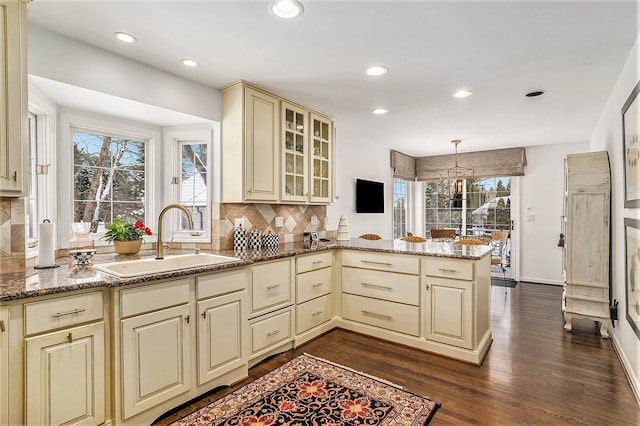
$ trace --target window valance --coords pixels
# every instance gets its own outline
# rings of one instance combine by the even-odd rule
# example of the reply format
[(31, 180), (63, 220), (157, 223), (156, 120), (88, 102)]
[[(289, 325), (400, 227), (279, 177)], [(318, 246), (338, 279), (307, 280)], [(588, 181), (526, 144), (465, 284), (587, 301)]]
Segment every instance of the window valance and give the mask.
[(393, 170), (393, 177), (396, 178), (413, 181), (416, 177), (416, 160), (415, 158), (399, 152), (392, 150), (391, 153), (391, 166)]
[[(523, 176), (526, 163), (526, 155), (525, 148), (511, 148), (465, 153), (458, 153), (458, 162), (459, 166), (470, 168), (474, 169), (474, 178), (482, 178), (504, 176)], [(429, 156), (416, 158), (416, 174), (417, 180), (423, 181), (436, 180), (440, 180), (440, 172), (452, 167), (455, 163), (455, 157), (452, 153), (447, 155)]]

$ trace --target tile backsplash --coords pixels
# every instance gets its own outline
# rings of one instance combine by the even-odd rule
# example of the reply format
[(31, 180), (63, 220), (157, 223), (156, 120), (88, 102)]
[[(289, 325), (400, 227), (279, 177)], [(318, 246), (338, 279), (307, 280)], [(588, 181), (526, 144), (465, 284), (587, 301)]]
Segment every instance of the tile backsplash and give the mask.
[[(320, 205), (309, 206), (299, 205), (243, 204), (214, 204), (212, 210), (212, 240), (211, 249), (233, 249), (233, 240), (234, 222), (236, 218), (243, 218), (245, 230), (257, 229), (265, 233), (270, 232), (280, 234), (280, 242), (288, 242), (303, 241), (303, 232), (314, 231), (325, 231), (326, 206)], [(276, 217), (282, 217), (283, 227), (276, 227)], [(312, 226), (312, 220), (315, 215), (318, 224)]]
[(0, 271), (5, 272), (18, 272), (24, 270), (25, 266), (25, 223), (24, 198), (12, 198), (0, 197)]

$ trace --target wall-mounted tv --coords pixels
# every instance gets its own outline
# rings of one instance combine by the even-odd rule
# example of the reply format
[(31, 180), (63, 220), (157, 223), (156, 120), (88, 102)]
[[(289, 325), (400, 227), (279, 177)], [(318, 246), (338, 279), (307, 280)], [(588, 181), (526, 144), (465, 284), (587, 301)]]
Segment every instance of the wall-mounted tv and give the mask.
[(356, 179), (356, 213), (384, 213), (384, 183), (371, 181), (360, 179)]

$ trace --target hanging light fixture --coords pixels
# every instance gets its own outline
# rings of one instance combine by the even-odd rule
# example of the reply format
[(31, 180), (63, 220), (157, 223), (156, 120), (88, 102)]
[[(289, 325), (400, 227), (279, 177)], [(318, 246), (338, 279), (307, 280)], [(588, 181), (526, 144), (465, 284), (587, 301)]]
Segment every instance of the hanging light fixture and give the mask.
[(441, 172), (440, 173), (440, 183), (443, 200), (449, 199), (452, 203), (452, 207), (458, 208), (462, 208), (462, 200), (465, 199), (464, 180), (473, 181), (474, 179), (474, 170), (470, 168), (460, 166), (458, 162), (457, 150), (458, 144), (460, 144), (462, 140), (452, 140), (451, 142), (455, 148), (455, 166)]

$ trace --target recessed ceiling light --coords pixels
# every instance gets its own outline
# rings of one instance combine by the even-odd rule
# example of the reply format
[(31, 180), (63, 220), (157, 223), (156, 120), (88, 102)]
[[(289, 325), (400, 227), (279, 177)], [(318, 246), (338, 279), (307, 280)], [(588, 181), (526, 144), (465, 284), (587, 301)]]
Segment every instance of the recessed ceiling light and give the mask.
[(456, 92), (451, 96), (458, 98), (462, 98), (470, 96), (472, 93), (471, 91), (467, 90), (460, 90)]
[(117, 39), (123, 42), (128, 43), (133, 43), (137, 41), (136, 37), (130, 34), (122, 32), (117, 32), (113, 34)]
[(546, 92), (543, 90), (537, 90), (525, 94), (526, 97), (537, 97), (542, 95)]
[(378, 76), (386, 74), (389, 71), (386, 67), (378, 65), (370, 67), (366, 70), (366, 74), (370, 75), (371, 76)]
[(303, 13), (304, 9), (303, 5), (297, 0), (273, 0), (269, 5), (269, 10), (275, 15), (282, 18), (289, 19), (297, 17)]
[(190, 67), (194, 67), (198, 66), (198, 62), (194, 60), (190, 59), (182, 59), (182, 63), (186, 66)]
[(385, 108), (378, 107), (371, 110), (372, 113), (378, 115), (386, 114), (389, 111)]

